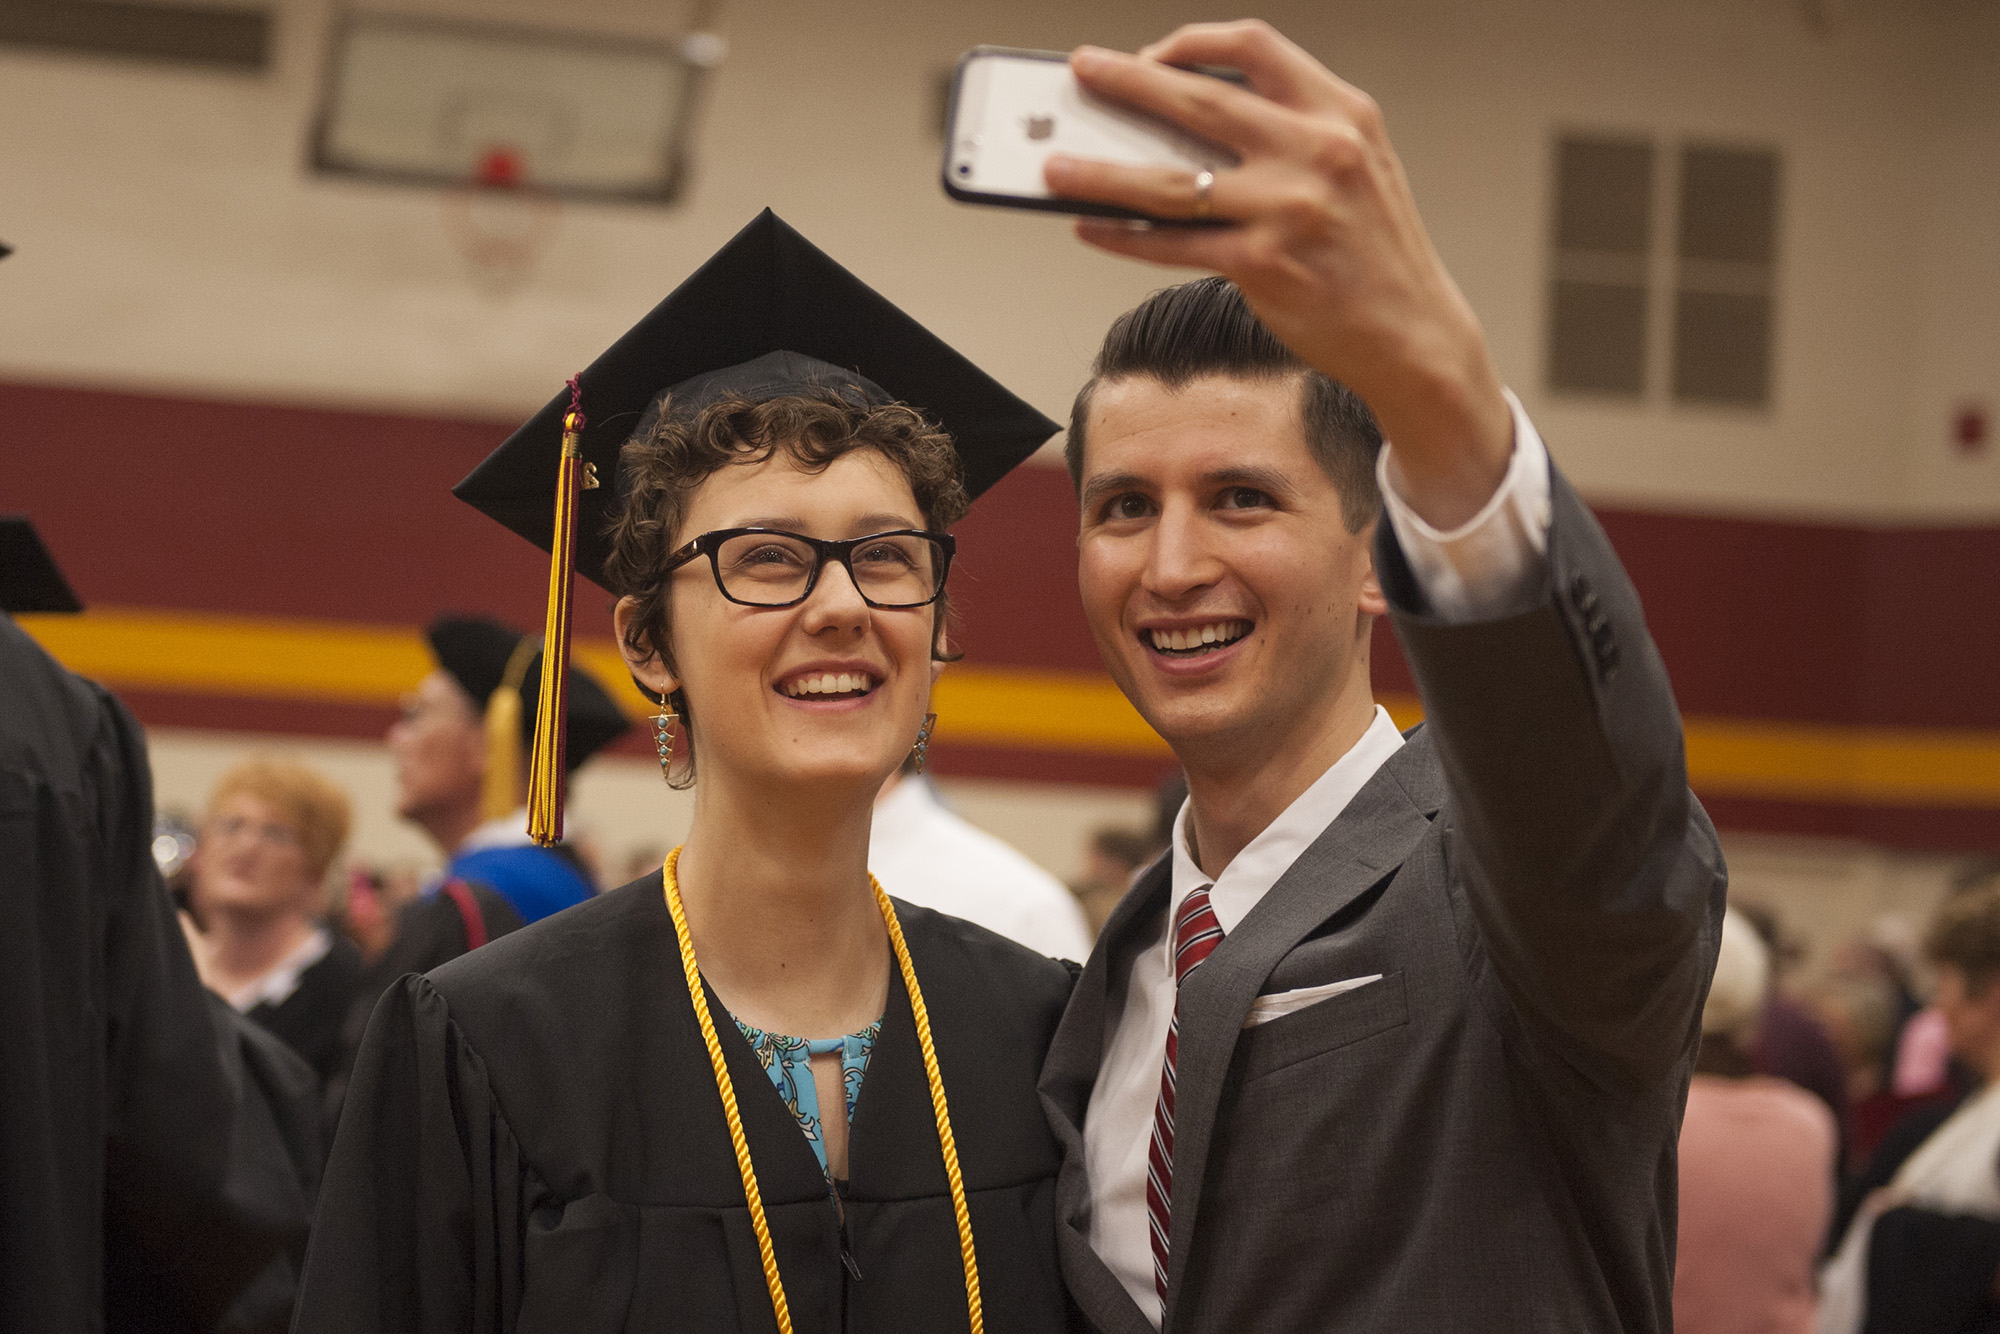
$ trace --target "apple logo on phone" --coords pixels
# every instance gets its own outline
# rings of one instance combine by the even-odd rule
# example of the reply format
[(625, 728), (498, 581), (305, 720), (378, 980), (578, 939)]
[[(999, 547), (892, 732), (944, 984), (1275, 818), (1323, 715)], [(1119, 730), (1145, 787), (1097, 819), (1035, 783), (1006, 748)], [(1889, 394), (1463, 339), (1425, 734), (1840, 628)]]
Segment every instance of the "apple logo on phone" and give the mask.
[(1049, 139), (1054, 134), (1055, 120), (1052, 115), (1037, 114), (1024, 117), (1024, 124), (1027, 136), (1031, 140), (1040, 141)]

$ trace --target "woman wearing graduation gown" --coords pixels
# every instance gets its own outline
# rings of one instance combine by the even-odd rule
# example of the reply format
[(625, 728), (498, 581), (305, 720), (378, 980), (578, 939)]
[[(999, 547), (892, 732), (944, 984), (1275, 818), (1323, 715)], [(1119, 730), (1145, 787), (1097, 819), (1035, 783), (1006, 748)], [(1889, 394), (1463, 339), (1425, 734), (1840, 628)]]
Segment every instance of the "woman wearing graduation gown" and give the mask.
[(568, 414), (578, 463), (607, 481), (628, 432), (617, 485), (582, 491), (575, 565), (620, 595), (615, 618), (632, 676), (662, 703), (677, 784), (698, 773), (693, 830), (660, 871), (391, 988), (370, 1023), (323, 1189), (297, 1331), (1060, 1330), (1067, 1316), (1054, 1247), (1056, 1151), (1034, 1083), (1075, 973), (979, 927), (882, 896), (866, 870), (871, 803), (882, 782), (929, 736), (928, 699), (943, 644), (950, 522), (1055, 428), (765, 212), (462, 485), (458, 493), (560, 553), (563, 526), (546, 518)]

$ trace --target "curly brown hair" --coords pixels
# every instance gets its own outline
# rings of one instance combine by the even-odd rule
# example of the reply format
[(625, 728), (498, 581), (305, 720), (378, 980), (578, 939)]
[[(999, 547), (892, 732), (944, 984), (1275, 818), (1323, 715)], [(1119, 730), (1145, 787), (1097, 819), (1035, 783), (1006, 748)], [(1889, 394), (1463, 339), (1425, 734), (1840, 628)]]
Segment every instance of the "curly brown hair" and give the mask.
[[(670, 576), (664, 569), (668, 556), (687, 540), (681, 531), (695, 492), (708, 477), (727, 466), (759, 464), (781, 450), (801, 469), (815, 474), (854, 449), (876, 449), (904, 474), (928, 530), (942, 532), (962, 518), (969, 506), (957, 454), (949, 436), (911, 407), (898, 403), (873, 406), (855, 403), (830, 386), (758, 402), (732, 395), (702, 408), (690, 418), (676, 416), (665, 404), (652, 430), (622, 447), (620, 465), (623, 501), (608, 525), (611, 553), (603, 568), (610, 590), (637, 603), (624, 640), (634, 654), (655, 656), (678, 676), (671, 647)], [(693, 778), (693, 716), (683, 690), (668, 695), (688, 744), (686, 768), (676, 786), (686, 786)], [(943, 634), (949, 613), (948, 591), (935, 605), (932, 655), (948, 661)]]

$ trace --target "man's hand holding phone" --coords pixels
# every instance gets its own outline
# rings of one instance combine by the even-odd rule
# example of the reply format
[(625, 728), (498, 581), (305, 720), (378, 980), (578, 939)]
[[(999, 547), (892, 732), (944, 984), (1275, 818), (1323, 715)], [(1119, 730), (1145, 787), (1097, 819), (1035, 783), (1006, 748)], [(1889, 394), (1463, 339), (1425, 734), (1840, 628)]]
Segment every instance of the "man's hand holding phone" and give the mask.
[[(1087, 46), (1071, 54), (1077, 83), (1095, 96), (1150, 114), (1233, 151), (1240, 163), (1207, 174), (1170, 166), (1131, 166), (1059, 155), (1047, 160), (1044, 180), (1056, 197), (1168, 219), (1209, 219), (1229, 225), (1198, 228), (1160, 227), (1095, 217), (1078, 219), (1078, 236), (1106, 251), (1163, 264), (1214, 270), (1234, 280), (1264, 323), (1309, 364), (1355, 389), (1370, 404), (1393, 448), (1391, 467), (1398, 491), (1432, 525), (1448, 530), (1472, 518), (1500, 485), (1512, 451), (1512, 418), (1478, 321), (1432, 247), (1375, 102), (1262, 21), (1189, 25), (1134, 56)], [(1233, 66), (1247, 76), (1248, 90), (1178, 67)]]

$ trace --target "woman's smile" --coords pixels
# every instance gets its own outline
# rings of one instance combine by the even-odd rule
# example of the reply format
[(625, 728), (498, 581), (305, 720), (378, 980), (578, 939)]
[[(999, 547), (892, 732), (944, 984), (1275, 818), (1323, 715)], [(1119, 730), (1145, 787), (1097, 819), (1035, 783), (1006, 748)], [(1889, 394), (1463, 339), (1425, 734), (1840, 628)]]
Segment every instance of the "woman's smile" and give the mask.
[(774, 690), (789, 703), (817, 711), (840, 710), (863, 706), (873, 698), (886, 673), (876, 666), (850, 660), (813, 662), (788, 671), (774, 685)]

